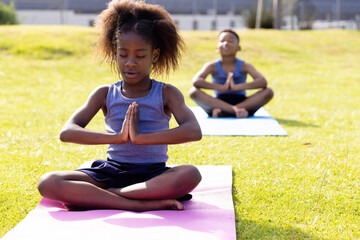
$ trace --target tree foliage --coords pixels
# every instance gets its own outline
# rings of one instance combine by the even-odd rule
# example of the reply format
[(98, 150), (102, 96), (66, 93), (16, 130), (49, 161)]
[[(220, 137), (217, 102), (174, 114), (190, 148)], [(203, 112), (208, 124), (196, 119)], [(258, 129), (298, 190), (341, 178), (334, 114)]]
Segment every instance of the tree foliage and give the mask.
[[(260, 28), (273, 28), (273, 17), (272, 12), (273, 11), (264, 9), (262, 12), (261, 19)], [(248, 15), (246, 19), (246, 24), (248, 28), (255, 28), (256, 22), (256, 10), (251, 10)]]
[(15, 10), (13, 1), (8, 5), (4, 3), (0, 2), (0, 25), (7, 25), (14, 24), (18, 24), (17, 16)]

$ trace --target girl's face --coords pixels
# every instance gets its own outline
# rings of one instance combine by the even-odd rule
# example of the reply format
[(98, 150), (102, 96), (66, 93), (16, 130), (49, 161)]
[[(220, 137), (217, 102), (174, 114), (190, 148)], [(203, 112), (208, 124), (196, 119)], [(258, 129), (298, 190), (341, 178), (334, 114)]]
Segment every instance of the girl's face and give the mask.
[(219, 51), (221, 55), (231, 55), (236, 54), (236, 52), (240, 50), (240, 47), (237, 39), (234, 34), (233, 34), (229, 32), (224, 32), (220, 34), (218, 40), (217, 51)]
[(149, 76), (152, 64), (157, 61), (160, 53), (160, 49), (152, 49), (151, 43), (145, 40), (142, 36), (132, 32), (126, 34), (121, 36), (118, 40), (117, 47), (117, 66), (119, 71), (122, 76), (124, 81), (131, 84), (141, 83), (142, 81), (146, 81), (150, 79)]

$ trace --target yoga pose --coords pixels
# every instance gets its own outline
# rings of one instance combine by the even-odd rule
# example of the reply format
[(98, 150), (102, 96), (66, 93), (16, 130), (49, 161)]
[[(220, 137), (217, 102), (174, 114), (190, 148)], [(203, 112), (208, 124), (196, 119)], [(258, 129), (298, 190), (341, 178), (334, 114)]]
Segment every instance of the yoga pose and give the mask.
[[(61, 141), (82, 144), (108, 144), (107, 160), (96, 160), (90, 168), (79, 169), (75, 171), (53, 172), (43, 175), (38, 184), (38, 189), (42, 196), (62, 203), (69, 210), (106, 208), (139, 211), (159, 210), (163, 209), (184, 210), (181, 201), (191, 198), (190, 192), (200, 183), (201, 176), (197, 168), (191, 165), (181, 165), (170, 168), (165, 165), (168, 158), (167, 145), (200, 140), (202, 136), (198, 122), (192, 112), (185, 104), (183, 96), (176, 87), (150, 78), (150, 73), (160, 75), (176, 69), (184, 43), (178, 32), (175, 24), (166, 11), (160, 6), (147, 4), (141, 1), (121, 0), (113, 0), (99, 16), (98, 26), (101, 30), (97, 50), (102, 60), (109, 62), (123, 79), (113, 84), (100, 86), (92, 91), (87, 100), (70, 118), (63, 127), (60, 136)], [(104, 112), (106, 132), (89, 130), (85, 128), (100, 109)], [(179, 126), (169, 129), (169, 121), (172, 113)]]
[[(206, 63), (199, 72), (197, 72), (193, 79), (193, 86), (189, 93), (191, 98), (201, 107), (207, 112), (209, 116), (216, 117), (236, 116), (238, 118), (245, 118), (254, 114), (260, 108), (270, 101), (273, 96), (273, 91), (267, 87), (267, 82), (264, 76), (259, 72), (249, 63), (236, 58), (237, 51), (241, 51), (238, 34), (230, 29), (226, 29), (220, 32), (216, 51), (220, 52), (221, 58), (211, 62)], [(244, 91), (250, 89), (261, 89), (251, 96), (246, 96), (246, 91)], [(211, 96), (201, 89), (210, 89), (214, 90), (214, 96)], [(247, 74), (251, 76), (254, 81), (246, 83)], [(207, 82), (206, 79), (209, 74), (212, 76), (212, 82)]]

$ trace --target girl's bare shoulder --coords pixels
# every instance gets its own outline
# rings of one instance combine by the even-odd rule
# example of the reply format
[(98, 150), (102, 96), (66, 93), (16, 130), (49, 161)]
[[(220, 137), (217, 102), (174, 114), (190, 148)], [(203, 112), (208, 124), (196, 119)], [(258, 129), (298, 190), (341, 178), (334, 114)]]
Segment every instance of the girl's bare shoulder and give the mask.
[(97, 87), (90, 93), (90, 97), (91, 96), (102, 98), (105, 97), (105, 99), (109, 90), (110, 86), (111, 85), (101, 85)]
[(87, 102), (88, 103), (96, 105), (100, 107), (105, 106), (106, 104), (107, 95), (110, 87), (110, 85), (102, 85), (97, 87), (89, 94)]

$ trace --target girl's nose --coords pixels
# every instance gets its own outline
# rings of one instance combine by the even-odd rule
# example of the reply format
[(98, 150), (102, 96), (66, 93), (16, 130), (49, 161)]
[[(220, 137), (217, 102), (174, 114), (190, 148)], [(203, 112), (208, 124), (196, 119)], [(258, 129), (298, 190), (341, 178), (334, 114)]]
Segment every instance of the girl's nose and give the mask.
[(134, 58), (129, 57), (126, 62), (125, 65), (125, 66), (132, 67), (130, 66), (134, 66), (138, 63), (136, 63), (136, 59)]

